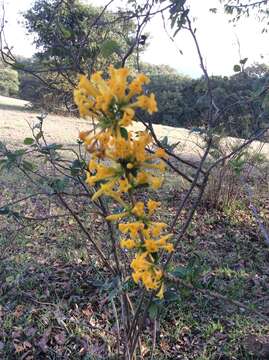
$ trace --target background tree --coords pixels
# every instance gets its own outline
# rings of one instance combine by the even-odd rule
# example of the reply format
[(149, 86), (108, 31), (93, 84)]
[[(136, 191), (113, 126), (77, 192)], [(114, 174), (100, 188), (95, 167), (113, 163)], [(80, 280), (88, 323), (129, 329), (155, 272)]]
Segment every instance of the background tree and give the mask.
[[(42, 97), (39, 101), (43, 107), (51, 104), (52, 99), (58, 103), (58, 108), (63, 104), (68, 105), (72, 96), (72, 90), (75, 84), (78, 73), (87, 73), (106, 68), (110, 63), (121, 64), (126, 53), (135, 40), (134, 25), (130, 20), (108, 11), (104, 8), (98, 8), (83, 3), (78, 0), (36, 0), (31, 8), (23, 15), (25, 26), (29, 34), (34, 34), (34, 43), (37, 49), (33, 59), (21, 62), (8, 51), (1, 52), (5, 61), (22, 72), (35, 75), (38, 80), (32, 81), (36, 86), (37, 82), (43, 91), (38, 91)], [(128, 59), (129, 66), (134, 60), (133, 56)], [(39, 99), (32, 97), (34, 102)], [(29, 96), (29, 90), (25, 96)]]
[[(265, 97), (265, 93), (261, 96), (256, 96), (268, 86), (269, 70), (267, 65), (263, 64), (255, 64), (243, 69), (240, 66), (240, 71), (229, 77), (225, 76), (210, 76), (213, 97), (214, 95), (214, 104), (219, 113), (218, 119), (215, 125), (215, 131), (234, 136), (247, 137), (249, 133), (258, 129), (265, 120), (263, 109)], [(154, 92), (158, 101), (159, 107), (159, 111), (154, 116), (152, 122), (170, 126), (191, 128), (196, 127), (204, 127), (208, 103), (210, 99), (206, 91), (207, 86), (207, 82), (204, 77), (193, 79), (180, 75), (173, 69), (165, 65), (158, 65), (141, 64), (141, 68), (146, 74), (150, 75), (151, 81), (147, 88), (149, 92)]]
[(0, 63), (0, 95), (13, 97), (14, 96), (18, 95), (19, 89), (19, 80), (18, 73), (17, 71), (12, 69), (11, 67), (7, 66), (1, 62)]

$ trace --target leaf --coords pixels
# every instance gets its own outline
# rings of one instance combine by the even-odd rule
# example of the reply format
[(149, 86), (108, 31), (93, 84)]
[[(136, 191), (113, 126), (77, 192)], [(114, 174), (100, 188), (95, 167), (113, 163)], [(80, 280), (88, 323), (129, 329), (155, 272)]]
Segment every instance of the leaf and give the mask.
[(233, 71), (236, 72), (241, 72), (241, 66), (237, 64), (235, 66), (234, 64)]
[(72, 35), (71, 31), (61, 24), (60, 23), (59, 29), (60, 27), (60, 30), (62, 33), (64, 37), (65, 38), (67, 39), (71, 37)]
[(74, 176), (78, 176), (84, 168), (85, 165), (84, 162), (77, 159), (73, 161), (70, 168), (71, 172), (71, 175)]
[(264, 98), (262, 105), (262, 107), (264, 111), (268, 111), (269, 109), (269, 93), (267, 93)]
[(150, 319), (154, 320), (155, 319), (157, 318), (158, 314), (158, 307), (156, 303), (152, 303), (154, 304), (151, 304), (148, 310)]
[(113, 40), (109, 39), (111, 40), (106, 40), (102, 45), (100, 50), (102, 57), (103, 55), (106, 59), (107, 58), (113, 54), (113, 53), (118, 51), (119, 49), (120, 48), (118, 43), (114, 40)]
[(125, 128), (121, 127), (120, 130), (121, 135), (124, 139), (128, 140), (128, 132)]
[(24, 139), (24, 144), (27, 145), (32, 145), (34, 143), (34, 139), (29, 137), (28, 137)]
[(19, 149), (14, 151), (14, 154), (17, 158), (17, 156), (21, 156), (25, 154), (27, 152), (23, 149)]
[(179, 267), (177, 268), (172, 272), (173, 276), (183, 279), (185, 279), (187, 277), (188, 271), (187, 267)]
[(169, 137), (165, 136), (161, 139), (161, 143), (164, 147), (168, 145), (168, 138)]
[(25, 169), (23, 170), (30, 171), (34, 171), (36, 169), (36, 165), (34, 163), (24, 160), (23, 159), (22, 166)]
[(179, 300), (179, 295), (175, 290), (171, 289), (167, 289), (165, 292), (165, 293), (164, 297), (166, 301), (171, 302), (175, 302)]
[(240, 59), (240, 64), (245, 65), (248, 59), (249, 58), (245, 58), (241, 60)]
[(0, 209), (0, 215), (8, 215), (10, 213), (10, 209), (7, 207), (3, 207), (1, 208)]
[(48, 152), (52, 150), (55, 150), (53, 151), (61, 149), (63, 146), (64, 145), (53, 143), (47, 146), (42, 147), (42, 152)]
[(0, 159), (0, 170), (2, 170), (5, 166), (7, 162), (7, 160), (6, 159), (2, 159), (1, 161)]
[(66, 339), (65, 333), (63, 331), (61, 332), (60, 333), (55, 335), (54, 337), (58, 345), (63, 345), (65, 343)]
[(50, 186), (57, 192), (61, 192), (66, 188), (68, 181), (66, 178), (64, 179), (56, 179), (51, 182)]
[(217, 8), (210, 8), (209, 11), (215, 14), (217, 13)]

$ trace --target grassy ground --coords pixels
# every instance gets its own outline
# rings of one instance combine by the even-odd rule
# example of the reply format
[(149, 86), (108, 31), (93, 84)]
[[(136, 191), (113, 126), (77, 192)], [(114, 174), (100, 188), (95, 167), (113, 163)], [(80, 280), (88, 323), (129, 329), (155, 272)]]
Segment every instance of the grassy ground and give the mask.
[[(92, 248), (72, 218), (67, 216), (40, 222), (26, 222), (23, 228), (12, 219), (0, 216), (0, 360), (22, 359), (114, 359), (113, 340), (116, 333), (115, 321), (110, 300), (100, 289), (96, 280), (102, 280), (106, 275), (97, 259), (93, 258)], [(199, 271), (199, 283), (206, 288), (216, 290), (234, 300), (240, 301), (269, 316), (269, 250), (259, 233), (246, 201), (243, 197), (232, 206), (216, 210), (204, 203), (199, 208), (192, 225), (183, 240), (173, 264), (174, 268), (186, 266), (192, 261)], [(269, 325), (258, 316), (240, 307), (181, 288), (173, 295), (173, 301), (167, 302), (161, 316), (161, 326), (153, 359), (174, 359), (221, 360), (268, 359), (263, 346), (253, 344), (254, 336), (266, 338), (269, 333)], [(17, 172), (0, 174), (0, 208), (8, 202), (34, 193), (37, 189)], [(159, 196), (163, 204), (162, 219), (169, 221), (174, 213), (182, 196), (182, 192), (173, 177), (169, 176), (166, 185)], [(28, 199), (15, 208), (28, 216), (42, 217), (46, 214), (56, 215), (62, 212), (60, 204), (54, 203), (51, 208), (49, 201)], [(81, 216), (101, 245), (105, 247), (105, 231), (99, 216), (93, 213), (86, 200), (84, 205), (70, 199), (70, 203), (78, 212), (86, 207)], [(146, 337), (142, 343), (145, 359), (149, 358), (150, 346), (148, 341), (154, 324), (149, 316), (146, 321)], [(76, 130), (69, 119), (52, 118), (66, 125), (64, 129), (73, 129), (65, 139), (71, 142)], [(265, 199), (260, 198), (260, 207), (268, 225), (268, 201), (265, 193)], [(19, 122), (15, 125), (9, 119), (10, 137), (20, 129)], [(5, 110), (4, 115), (18, 117), (17, 110)], [(176, 230), (178, 232), (186, 214), (183, 214)], [(28, 135), (22, 130), (18, 136), (18, 140)], [(18, 113), (29, 118), (21, 109)]]

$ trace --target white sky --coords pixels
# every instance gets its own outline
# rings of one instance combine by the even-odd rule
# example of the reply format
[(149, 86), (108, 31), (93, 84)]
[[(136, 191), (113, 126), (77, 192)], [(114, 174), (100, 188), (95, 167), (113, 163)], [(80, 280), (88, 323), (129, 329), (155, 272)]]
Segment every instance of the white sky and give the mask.
[[(269, 63), (269, 34), (261, 34), (261, 26), (256, 19), (243, 19), (234, 27), (229, 21), (229, 17), (225, 15), (219, 5), (219, 0), (188, 0), (191, 10), (191, 15), (197, 18), (195, 25), (197, 28), (197, 35), (200, 45), (209, 73), (217, 75), (228, 75), (233, 73), (233, 65), (239, 62), (239, 54), (237, 40), (238, 38), (240, 45), (240, 49), (242, 58), (249, 57), (248, 64), (255, 62), (262, 62)], [(150, 35), (150, 46), (141, 60), (156, 64), (168, 64), (175, 68), (181, 73), (196, 77), (200, 75), (199, 61), (189, 34), (180, 31), (176, 38), (175, 44), (169, 39), (163, 28), (161, 17), (158, 16), (150, 22), (146, 30)], [(6, 34), (9, 45), (14, 46), (14, 52), (21, 55), (30, 56), (34, 50), (31, 44), (32, 38), (26, 35), (22, 24), (17, 24), (21, 19), (20, 13), (30, 7), (33, 0), (5, 0), (6, 14), (6, 18), (8, 22), (6, 25)], [(92, 4), (102, 6), (106, 4), (108, 0), (84, 0)], [(211, 14), (208, 9), (219, 7), (218, 14)], [(115, 0), (117, 4), (125, 4), (127, 0)], [(183, 55), (179, 54), (178, 48), (183, 51)]]

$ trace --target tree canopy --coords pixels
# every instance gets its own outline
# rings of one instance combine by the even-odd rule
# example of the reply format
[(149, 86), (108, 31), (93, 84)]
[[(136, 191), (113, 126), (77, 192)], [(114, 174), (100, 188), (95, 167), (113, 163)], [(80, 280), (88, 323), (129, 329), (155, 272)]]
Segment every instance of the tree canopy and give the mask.
[[(73, 88), (76, 82), (78, 73), (87, 74), (97, 70), (105, 69), (111, 63), (120, 65), (124, 59), (126, 53), (135, 40), (135, 28), (133, 22), (114, 13), (83, 3), (78, 0), (67, 1), (57, 0), (35, 0), (33, 6), (23, 14), (25, 26), (28, 32), (34, 36), (34, 41), (37, 51), (31, 60), (21, 62), (16, 60), (13, 65), (21, 71), (23, 82), (22, 87), (25, 91), (23, 97), (31, 97), (31, 84), (34, 83), (38, 88), (39, 95), (33, 97), (35, 102), (50, 109), (51, 100), (57, 98), (59, 103), (64, 104), (71, 103)], [(136, 57), (130, 56), (127, 61), (130, 66), (134, 63)], [(35, 76), (35, 80), (31, 79), (31, 74)]]

